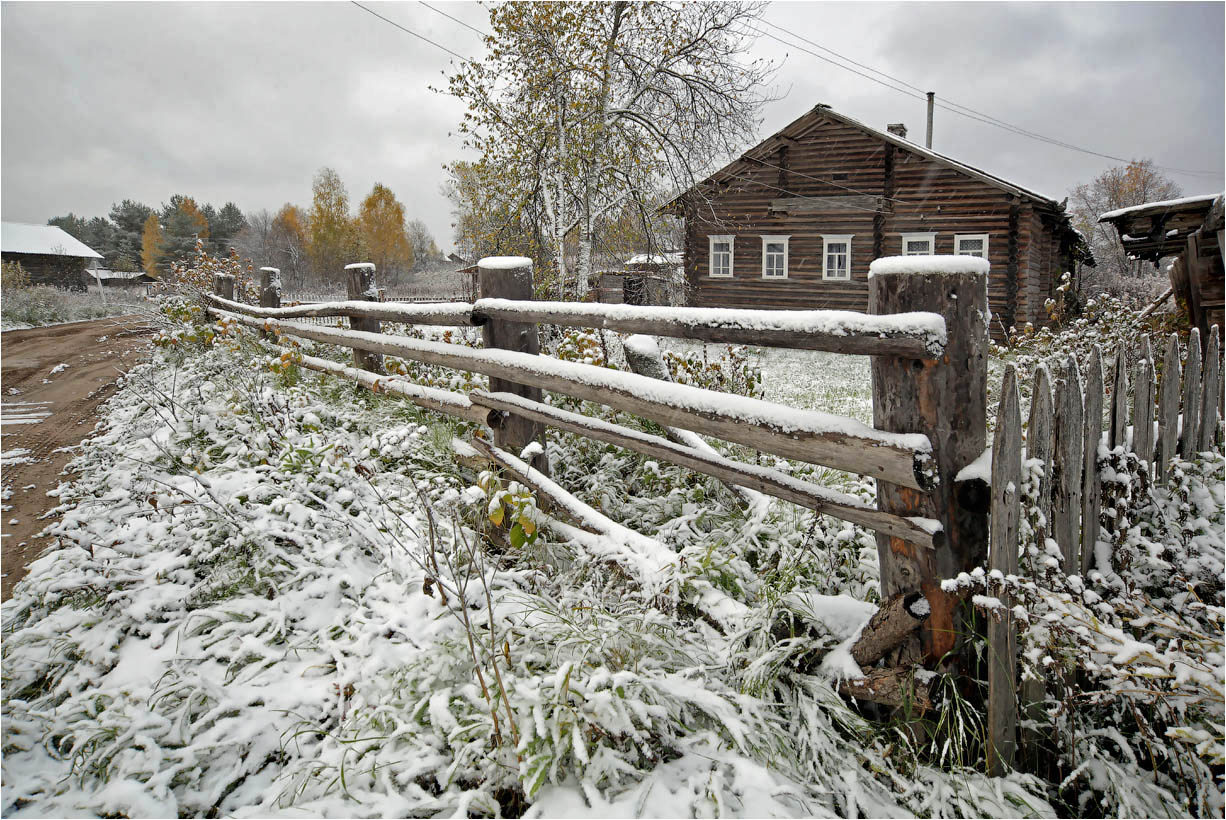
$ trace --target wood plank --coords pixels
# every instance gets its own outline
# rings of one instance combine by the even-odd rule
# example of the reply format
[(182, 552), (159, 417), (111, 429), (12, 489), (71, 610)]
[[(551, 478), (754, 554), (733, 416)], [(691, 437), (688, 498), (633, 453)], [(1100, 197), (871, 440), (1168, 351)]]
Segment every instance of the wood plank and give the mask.
[(1079, 555), (1082, 476), (1084, 461), (1084, 411), (1081, 379), (1075, 358), (1068, 356), (1064, 377), (1057, 382), (1054, 425), (1055, 439), (1053, 472), (1052, 535), (1061, 548), (1063, 559), (1063, 572), (1070, 575), (1077, 571), (1074, 567)]
[(1158, 450), (1156, 479), (1161, 482), (1166, 474), (1170, 463), (1176, 453), (1179, 419), (1179, 399), (1181, 376), (1181, 365), (1177, 333), (1172, 333), (1168, 338), (1166, 350), (1164, 355), (1160, 398), (1158, 408)]
[(1155, 396), (1154, 367), (1152, 350), (1148, 337), (1143, 337), (1142, 351), (1136, 366), (1133, 409), (1133, 449), (1140, 459), (1146, 463), (1146, 468), (1152, 475), (1152, 467), (1154, 460), (1154, 406)]
[(881, 210), (884, 203), (883, 198), (867, 195), (836, 195), (830, 196), (780, 197), (770, 200), (769, 211), (773, 213), (802, 213), (806, 214), (836, 212), (850, 210), (860, 212)]
[(1103, 425), (1104, 384), (1101, 347), (1096, 344), (1092, 349), (1086, 375), (1084, 433), (1084, 451), (1080, 560), (1074, 564), (1074, 572), (1079, 572), (1083, 577), (1087, 574), (1093, 560), (1095, 547), (1100, 530), (1101, 486), (1097, 463), (1099, 447), (1102, 439)]
[[(347, 266), (345, 270), (348, 300), (378, 303), (377, 289), (375, 283), (375, 268), (373, 264), (359, 263), (355, 266)], [(354, 364), (361, 369), (376, 373), (383, 372), (382, 357), (378, 354), (359, 348), (353, 348)], [(349, 321), (352, 330), (377, 334), (381, 332), (380, 321), (364, 316), (351, 316)]]
[(1218, 425), (1218, 406), (1221, 395), (1221, 362), (1220, 335), (1218, 325), (1211, 327), (1205, 359), (1202, 398), (1200, 413), (1200, 429), (1197, 450), (1202, 451), (1212, 450)]
[[(1020, 514), (1021, 466), (1021, 421), (1015, 369), (1011, 364), (1005, 372), (996, 422), (993, 450), (989, 567), (1007, 576), (1018, 574), (1018, 538)], [(987, 728), (988, 732), (987, 771), (990, 776), (1001, 776), (1013, 765), (1016, 749), (1017, 709), (1017, 662), (1016, 629), (1012, 613), (1013, 597), (1006, 591), (998, 594), (1002, 606), (1002, 611), (990, 613), (988, 629), (988, 681)]]
[(301, 359), (302, 366), (308, 369), (344, 377), (356, 381), (375, 392), (383, 392), (398, 395), (423, 408), (484, 426), (489, 426), (489, 409), (473, 404), (464, 394), (418, 385), (401, 378), (384, 376), (326, 359), (303, 355)]
[[(849, 419), (729, 394), (719, 394), (686, 385), (668, 385), (664, 394), (657, 380), (600, 367), (557, 361), (552, 358), (508, 351), (481, 351), (457, 345), (309, 326), (293, 322), (278, 323), (286, 334), (349, 347), (361, 346), (372, 351), (436, 365), (483, 374), (603, 404), (656, 421), (783, 456), (863, 474), (917, 490), (928, 491), (931, 445), (924, 435), (884, 433)], [(227, 313), (249, 327), (263, 327), (263, 320)], [(757, 423), (746, 423), (746, 418), (761, 418)]]
[(1128, 411), (1128, 377), (1124, 349), (1121, 345), (1117, 350), (1113, 365), (1111, 410), (1109, 415), (1110, 421), (1108, 440), (1108, 447), (1113, 450), (1118, 447), (1127, 445)]
[(1036, 540), (1040, 547), (1051, 530), (1052, 478), (1052, 466), (1054, 444), (1053, 431), (1053, 403), (1050, 379), (1046, 365), (1040, 364), (1035, 371), (1031, 405), (1026, 437), (1027, 459), (1040, 461), (1041, 475), (1037, 503), (1046, 522), (1036, 534)]
[(472, 316), (472, 305), (467, 303), (433, 303), (426, 305), (416, 305), (405, 303), (380, 303), (361, 301), (339, 301), (273, 308), (259, 308), (212, 296), (209, 303), (223, 309), (251, 316), (276, 319), (345, 317), (363, 317), (382, 321), (408, 324), (467, 327), (475, 325)]
[(855, 497), (800, 480), (772, 469), (735, 461), (719, 455), (601, 420), (513, 396), (476, 391), (469, 395), (469, 400), (476, 406), (514, 413), (556, 428), (674, 463), (732, 484), (750, 488), (831, 516), (929, 548), (940, 535), (939, 525), (933, 520), (908, 518), (882, 512)]
[(1199, 329), (1194, 327), (1189, 334), (1188, 349), (1183, 371), (1182, 412), (1178, 449), (1180, 456), (1189, 460), (1196, 451), (1199, 437), (1198, 419), (1203, 396), (1201, 374), (1201, 342)]
[(914, 358), (937, 358), (944, 348), (945, 322), (939, 314), (916, 312), (887, 316), (816, 310), (798, 311), (773, 311), (729, 309), (672, 308), (649, 306), (585, 304), (480, 299), (473, 306), (478, 317), (600, 329), (703, 341), (868, 355), (904, 356)]

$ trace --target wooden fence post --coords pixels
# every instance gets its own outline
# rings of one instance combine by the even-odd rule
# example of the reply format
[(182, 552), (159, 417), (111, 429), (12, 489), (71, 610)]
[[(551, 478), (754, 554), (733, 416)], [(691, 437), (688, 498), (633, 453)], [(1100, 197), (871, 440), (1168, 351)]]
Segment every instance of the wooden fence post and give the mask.
[(1157, 462), (1156, 480), (1164, 482), (1170, 461), (1175, 455), (1179, 418), (1179, 399), (1181, 366), (1177, 334), (1173, 333), (1169, 336), (1163, 363), (1162, 379), (1158, 412), (1158, 432), (1159, 444)]
[(214, 295), (229, 301), (234, 301), (235, 280), (233, 275), (227, 274), (214, 274), (213, 289)]
[[(1015, 370), (1010, 364), (1004, 376), (994, 438), (991, 485), (990, 568), (1006, 576), (1017, 575), (1019, 568), (1018, 549), (1021, 485), (1021, 422)], [(988, 630), (988, 674), (989, 690), (987, 710), (988, 735), (987, 756), (987, 774), (1000, 777), (1012, 765), (1016, 749), (1017, 707), (1017, 647), (1016, 628), (1012, 614), (1012, 595), (1002, 591), (998, 596), (1003, 609), (990, 615)]]
[(1192, 328), (1189, 334), (1187, 353), (1183, 373), (1182, 408), (1182, 423), (1179, 434), (1178, 451), (1180, 456), (1185, 459), (1191, 458), (1196, 451), (1199, 440), (1199, 431), (1198, 420), (1202, 397), (1201, 387), (1201, 343), (1199, 328)]
[[(487, 257), (478, 261), (479, 297), (528, 301), (533, 299), (533, 269), (531, 259), (524, 257)], [(535, 469), (548, 476), (549, 466), (545, 451), (545, 427), (542, 423), (512, 414), (504, 414), (501, 421), (493, 427), (495, 445), (519, 457), (523, 449), (533, 441), (541, 443), (541, 451), (526, 461)], [(539, 338), (536, 324), (491, 318), (482, 326), (483, 344), (488, 349), (501, 349), (533, 354), (539, 354)], [(492, 393), (509, 393), (540, 402), (543, 396), (541, 389), (490, 376), (488, 390)]]
[(986, 442), (987, 266), (973, 272), (962, 266), (957, 273), (870, 272), (870, 314), (928, 311), (944, 316), (948, 342), (939, 359), (917, 359), (883, 355), (872, 357), (874, 427), (884, 431), (926, 434), (934, 447), (932, 469), (939, 483), (928, 493), (878, 481), (878, 508), (888, 512), (936, 519), (944, 528), (937, 546), (925, 550), (901, 539), (880, 535), (876, 536), (881, 567), (881, 598), (887, 600), (899, 593), (921, 591), (929, 601), (931, 613), (919, 632), (926, 661), (934, 664), (956, 648), (966, 631), (958, 621), (958, 601), (941, 590), (941, 581), (983, 564), (987, 556), (987, 510), (969, 510), (958, 502), (955, 476), (984, 452)]
[(261, 267), (260, 272), (260, 306), (268, 308), (279, 308), (281, 304), (281, 294), (280, 269), (273, 267)]
[(1080, 561), (1074, 561), (1071, 573), (1079, 573), (1084, 577), (1088, 572), (1094, 557), (1095, 546), (1100, 529), (1101, 497), (1101, 485), (1097, 468), (1098, 448), (1102, 438), (1103, 424), (1104, 384), (1101, 347), (1094, 345), (1092, 351), (1085, 383), (1084, 450), (1084, 462), (1082, 472), (1082, 507)]
[(1146, 465), (1147, 472), (1152, 475), (1152, 467), (1154, 460), (1154, 366), (1152, 349), (1148, 337), (1144, 337), (1140, 359), (1137, 364), (1134, 388), (1133, 423), (1134, 430), (1133, 450)]
[[(355, 263), (346, 265), (347, 282), (347, 296), (350, 301), (378, 301), (377, 291), (375, 283), (375, 265), (371, 263)], [(380, 354), (359, 350), (354, 348), (354, 360), (357, 367), (368, 371), (378, 373), (382, 371), (382, 358)], [(379, 320), (366, 318), (350, 317), (350, 329), (375, 333), (381, 333)]]
[(1200, 414), (1200, 431), (1197, 451), (1212, 450), (1218, 424), (1218, 405), (1221, 399), (1221, 371), (1219, 331), (1215, 324), (1210, 332), (1204, 367), (1203, 393)]
[(1061, 548), (1063, 561), (1062, 572), (1070, 575), (1076, 572), (1075, 566), (1078, 562), (1080, 530), (1079, 526), (1082, 509), (1082, 470), (1084, 463), (1084, 409), (1081, 377), (1075, 357), (1070, 355), (1067, 360), (1065, 376), (1057, 385), (1054, 425), (1055, 435), (1053, 471), (1052, 536)]

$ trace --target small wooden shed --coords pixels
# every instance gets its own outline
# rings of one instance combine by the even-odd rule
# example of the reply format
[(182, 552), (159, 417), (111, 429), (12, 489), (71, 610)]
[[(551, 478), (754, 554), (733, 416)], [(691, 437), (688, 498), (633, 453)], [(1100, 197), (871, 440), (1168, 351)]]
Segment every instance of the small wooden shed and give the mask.
[(1223, 239), (1225, 194), (1218, 193), (1143, 204), (1102, 214), (1099, 221), (1114, 226), (1128, 256), (1156, 263), (1162, 258), (1174, 257), (1169, 273), (1173, 294), (1185, 306), (1191, 326), (1199, 328), (1204, 336), (1215, 323), (1223, 330), (1224, 318), (1224, 261), (1226, 254)]
[(94, 260), (103, 259), (102, 255), (56, 226), (9, 222), (2, 222), (0, 226), (0, 254), (5, 262), (18, 262), (29, 275), (32, 284), (47, 285), (75, 290), (86, 290), (89, 282), (86, 267)]

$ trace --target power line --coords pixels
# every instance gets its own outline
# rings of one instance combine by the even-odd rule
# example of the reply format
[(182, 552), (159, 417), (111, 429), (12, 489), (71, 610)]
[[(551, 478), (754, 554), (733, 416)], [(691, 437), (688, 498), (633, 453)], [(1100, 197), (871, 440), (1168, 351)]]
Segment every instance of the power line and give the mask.
[(376, 17), (410, 35), (431, 45), (449, 54), (466, 63), (472, 62), (470, 59), (466, 58), (452, 50), (399, 24), (363, 5), (355, 0), (350, 0), (354, 5)]
[[(725, 171), (723, 173), (734, 178), (787, 194), (795, 198), (823, 202), (829, 198), (809, 196), (799, 194), (777, 186), (747, 177), (745, 177)], [(869, 213), (878, 213), (877, 209), (846, 204), (841, 207), (853, 210), (863, 211)]]
[[(749, 27), (758, 34), (769, 37), (785, 45), (796, 49), (897, 92), (919, 99), (926, 99), (926, 93), (916, 86), (903, 80), (854, 60), (842, 54), (764, 19), (759, 18), (760, 22), (785, 33), (789, 36), (809, 44), (854, 65), (884, 77), (905, 88), (900, 88), (858, 71), (794, 43), (790, 43), (769, 32)], [(934, 104), (943, 109), (967, 118), (1049, 144), (1115, 161), (1127, 163), (1131, 160), (1082, 147), (1017, 126), (965, 105), (938, 97)], [(1153, 167), (1169, 172), (1203, 176), (1219, 176), (1222, 172), (1189, 169), (1157, 165)], [(904, 89), (912, 89), (916, 94)]]
[(431, 5), (423, 0), (419, 0), (420, 4), (428, 9), (453, 21), (467, 28), (483, 37), (487, 37), (492, 36), (487, 33)]

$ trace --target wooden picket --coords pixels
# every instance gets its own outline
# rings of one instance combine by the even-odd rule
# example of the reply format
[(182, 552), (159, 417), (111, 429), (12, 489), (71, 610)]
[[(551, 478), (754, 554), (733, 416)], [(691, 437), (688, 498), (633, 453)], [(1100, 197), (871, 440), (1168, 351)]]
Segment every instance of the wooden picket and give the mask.
[(1204, 365), (1203, 393), (1200, 411), (1200, 421), (1197, 451), (1205, 451), (1213, 447), (1218, 425), (1218, 408), (1221, 398), (1221, 373), (1220, 346), (1218, 326), (1214, 325), (1210, 332)]
[(1122, 346), (1117, 349), (1113, 366), (1111, 411), (1109, 415), (1110, 421), (1108, 440), (1109, 449), (1128, 445), (1127, 429), (1128, 425), (1128, 379), (1125, 353)]
[(1054, 447), (1052, 515), (1052, 534), (1062, 551), (1064, 573), (1075, 573), (1074, 564), (1078, 562), (1078, 549), (1082, 503), (1082, 483), (1084, 407), (1081, 378), (1075, 358), (1070, 356), (1067, 361), (1064, 379), (1057, 381), (1055, 409), (1055, 440)]
[[(994, 439), (991, 485), (989, 568), (1008, 576), (1016, 576), (1019, 570), (1018, 539), (1022, 474), (1021, 469), (1021, 429), (1019, 401), (1014, 367), (1010, 365), (1005, 372)], [(1012, 595), (1003, 591), (997, 596), (1002, 607), (992, 614), (988, 630), (988, 727), (987, 770), (992, 777), (1002, 775), (1013, 764), (1016, 747), (1017, 710), (1017, 631), (1012, 612)]]
[(1035, 534), (1039, 544), (1051, 531), (1051, 517), (1053, 458), (1053, 404), (1049, 373), (1045, 365), (1040, 365), (1035, 372), (1032, 399), (1026, 437), (1027, 459), (1039, 461), (1041, 473), (1038, 496), (1038, 505), (1046, 524)]
[(1188, 458), (1196, 451), (1199, 438), (1198, 420), (1201, 403), (1201, 347), (1199, 329), (1194, 327), (1190, 332), (1187, 353), (1183, 373), (1183, 385), (1181, 406), (1182, 412), (1178, 446), (1178, 452), (1181, 457)]
[(1152, 349), (1147, 336), (1143, 341), (1141, 356), (1137, 364), (1134, 388), (1133, 419), (1133, 451), (1148, 465), (1152, 466), (1154, 458), (1154, 429), (1153, 425), (1154, 405), (1154, 373)]
[(1169, 337), (1163, 361), (1162, 381), (1158, 411), (1158, 432), (1159, 442), (1156, 477), (1160, 480), (1166, 473), (1170, 462), (1175, 455), (1179, 420), (1180, 375), (1181, 371), (1178, 338), (1173, 332)]
[(1101, 505), (1100, 481), (1097, 466), (1097, 456), (1103, 430), (1103, 386), (1102, 351), (1098, 345), (1094, 345), (1087, 370), (1085, 386), (1084, 445), (1084, 461), (1082, 471), (1082, 509), (1080, 551), (1080, 560), (1074, 562), (1074, 572), (1080, 571), (1083, 576), (1087, 574), (1094, 555), (1095, 546), (1100, 527), (1099, 520)]

